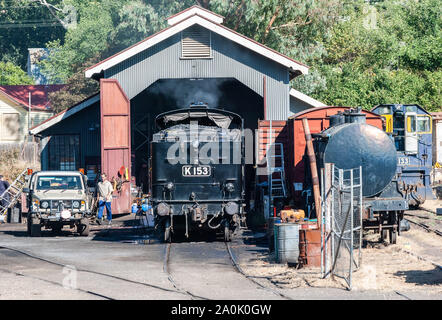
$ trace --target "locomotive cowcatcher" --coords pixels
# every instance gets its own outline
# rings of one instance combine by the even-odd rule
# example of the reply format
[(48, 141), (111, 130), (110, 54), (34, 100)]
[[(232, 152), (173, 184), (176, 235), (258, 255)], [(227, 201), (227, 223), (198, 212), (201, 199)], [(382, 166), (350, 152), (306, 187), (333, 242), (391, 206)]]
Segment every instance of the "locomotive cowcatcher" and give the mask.
[(223, 234), (225, 241), (230, 241), (232, 233), (239, 225), (243, 217), (244, 189), (244, 166), (243, 119), (237, 114), (223, 110), (209, 108), (205, 105), (199, 104), (188, 108), (171, 111), (157, 115), (155, 122), (157, 131), (153, 136), (151, 144), (151, 177), (150, 186), (156, 227), (162, 231), (166, 242), (172, 241), (172, 236), (179, 235), (184, 235), (188, 238), (191, 233), (203, 231), (213, 234)]

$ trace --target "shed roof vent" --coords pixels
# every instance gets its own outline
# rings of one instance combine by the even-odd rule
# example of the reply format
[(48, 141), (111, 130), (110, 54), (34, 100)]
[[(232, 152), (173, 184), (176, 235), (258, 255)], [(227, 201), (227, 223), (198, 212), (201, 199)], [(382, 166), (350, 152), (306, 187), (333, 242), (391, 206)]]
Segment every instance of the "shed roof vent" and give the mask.
[(181, 43), (182, 47), (182, 58), (189, 59), (211, 58), (211, 32), (208, 30), (200, 27), (194, 26), (182, 31), (182, 39)]

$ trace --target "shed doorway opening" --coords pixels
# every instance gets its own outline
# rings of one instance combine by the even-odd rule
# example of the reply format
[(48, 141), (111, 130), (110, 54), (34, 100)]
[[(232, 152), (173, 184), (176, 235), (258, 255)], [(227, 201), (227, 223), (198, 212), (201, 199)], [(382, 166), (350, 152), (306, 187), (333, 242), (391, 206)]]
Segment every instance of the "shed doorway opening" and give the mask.
[[(258, 120), (264, 119), (263, 97), (258, 94), (234, 78), (209, 78), (205, 79), (162, 79), (157, 81), (131, 100), (132, 170), (135, 174), (137, 186), (143, 186), (143, 192), (147, 192), (148, 172), (148, 166), (150, 150), (150, 141), (156, 129), (154, 124), (155, 118), (160, 113), (181, 108), (187, 108), (193, 103), (203, 102), (210, 108), (224, 109), (239, 114), (244, 120), (244, 128), (254, 131), (258, 128)], [(255, 172), (252, 164), (247, 164), (245, 171), (246, 181), (255, 181)], [(246, 200), (249, 199), (252, 183), (247, 183), (246, 188)]]

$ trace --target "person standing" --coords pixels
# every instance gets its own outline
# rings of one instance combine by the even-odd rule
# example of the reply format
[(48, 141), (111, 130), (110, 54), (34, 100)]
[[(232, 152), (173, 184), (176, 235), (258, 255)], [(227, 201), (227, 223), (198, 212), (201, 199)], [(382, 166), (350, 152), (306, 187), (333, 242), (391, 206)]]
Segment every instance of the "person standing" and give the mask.
[(101, 180), (98, 184), (98, 210), (97, 223), (101, 225), (101, 220), (103, 215), (104, 207), (106, 207), (107, 217), (109, 224), (111, 224), (112, 218), (111, 205), (113, 189), (111, 182), (107, 178), (106, 174), (102, 172), (101, 176)]
[(4, 195), (0, 201), (2, 206), (8, 206), (9, 204), (9, 194), (2, 195), (8, 189), (10, 185), (3, 175), (0, 175), (0, 196)]

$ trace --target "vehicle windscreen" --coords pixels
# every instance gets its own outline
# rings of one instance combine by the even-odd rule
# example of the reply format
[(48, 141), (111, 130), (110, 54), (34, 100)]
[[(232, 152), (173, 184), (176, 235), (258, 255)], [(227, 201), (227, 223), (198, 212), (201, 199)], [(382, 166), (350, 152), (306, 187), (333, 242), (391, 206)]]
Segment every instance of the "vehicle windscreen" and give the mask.
[(36, 190), (45, 190), (49, 189), (54, 190), (82, 190), (81, 176), (39, 176), (36, 185)]

